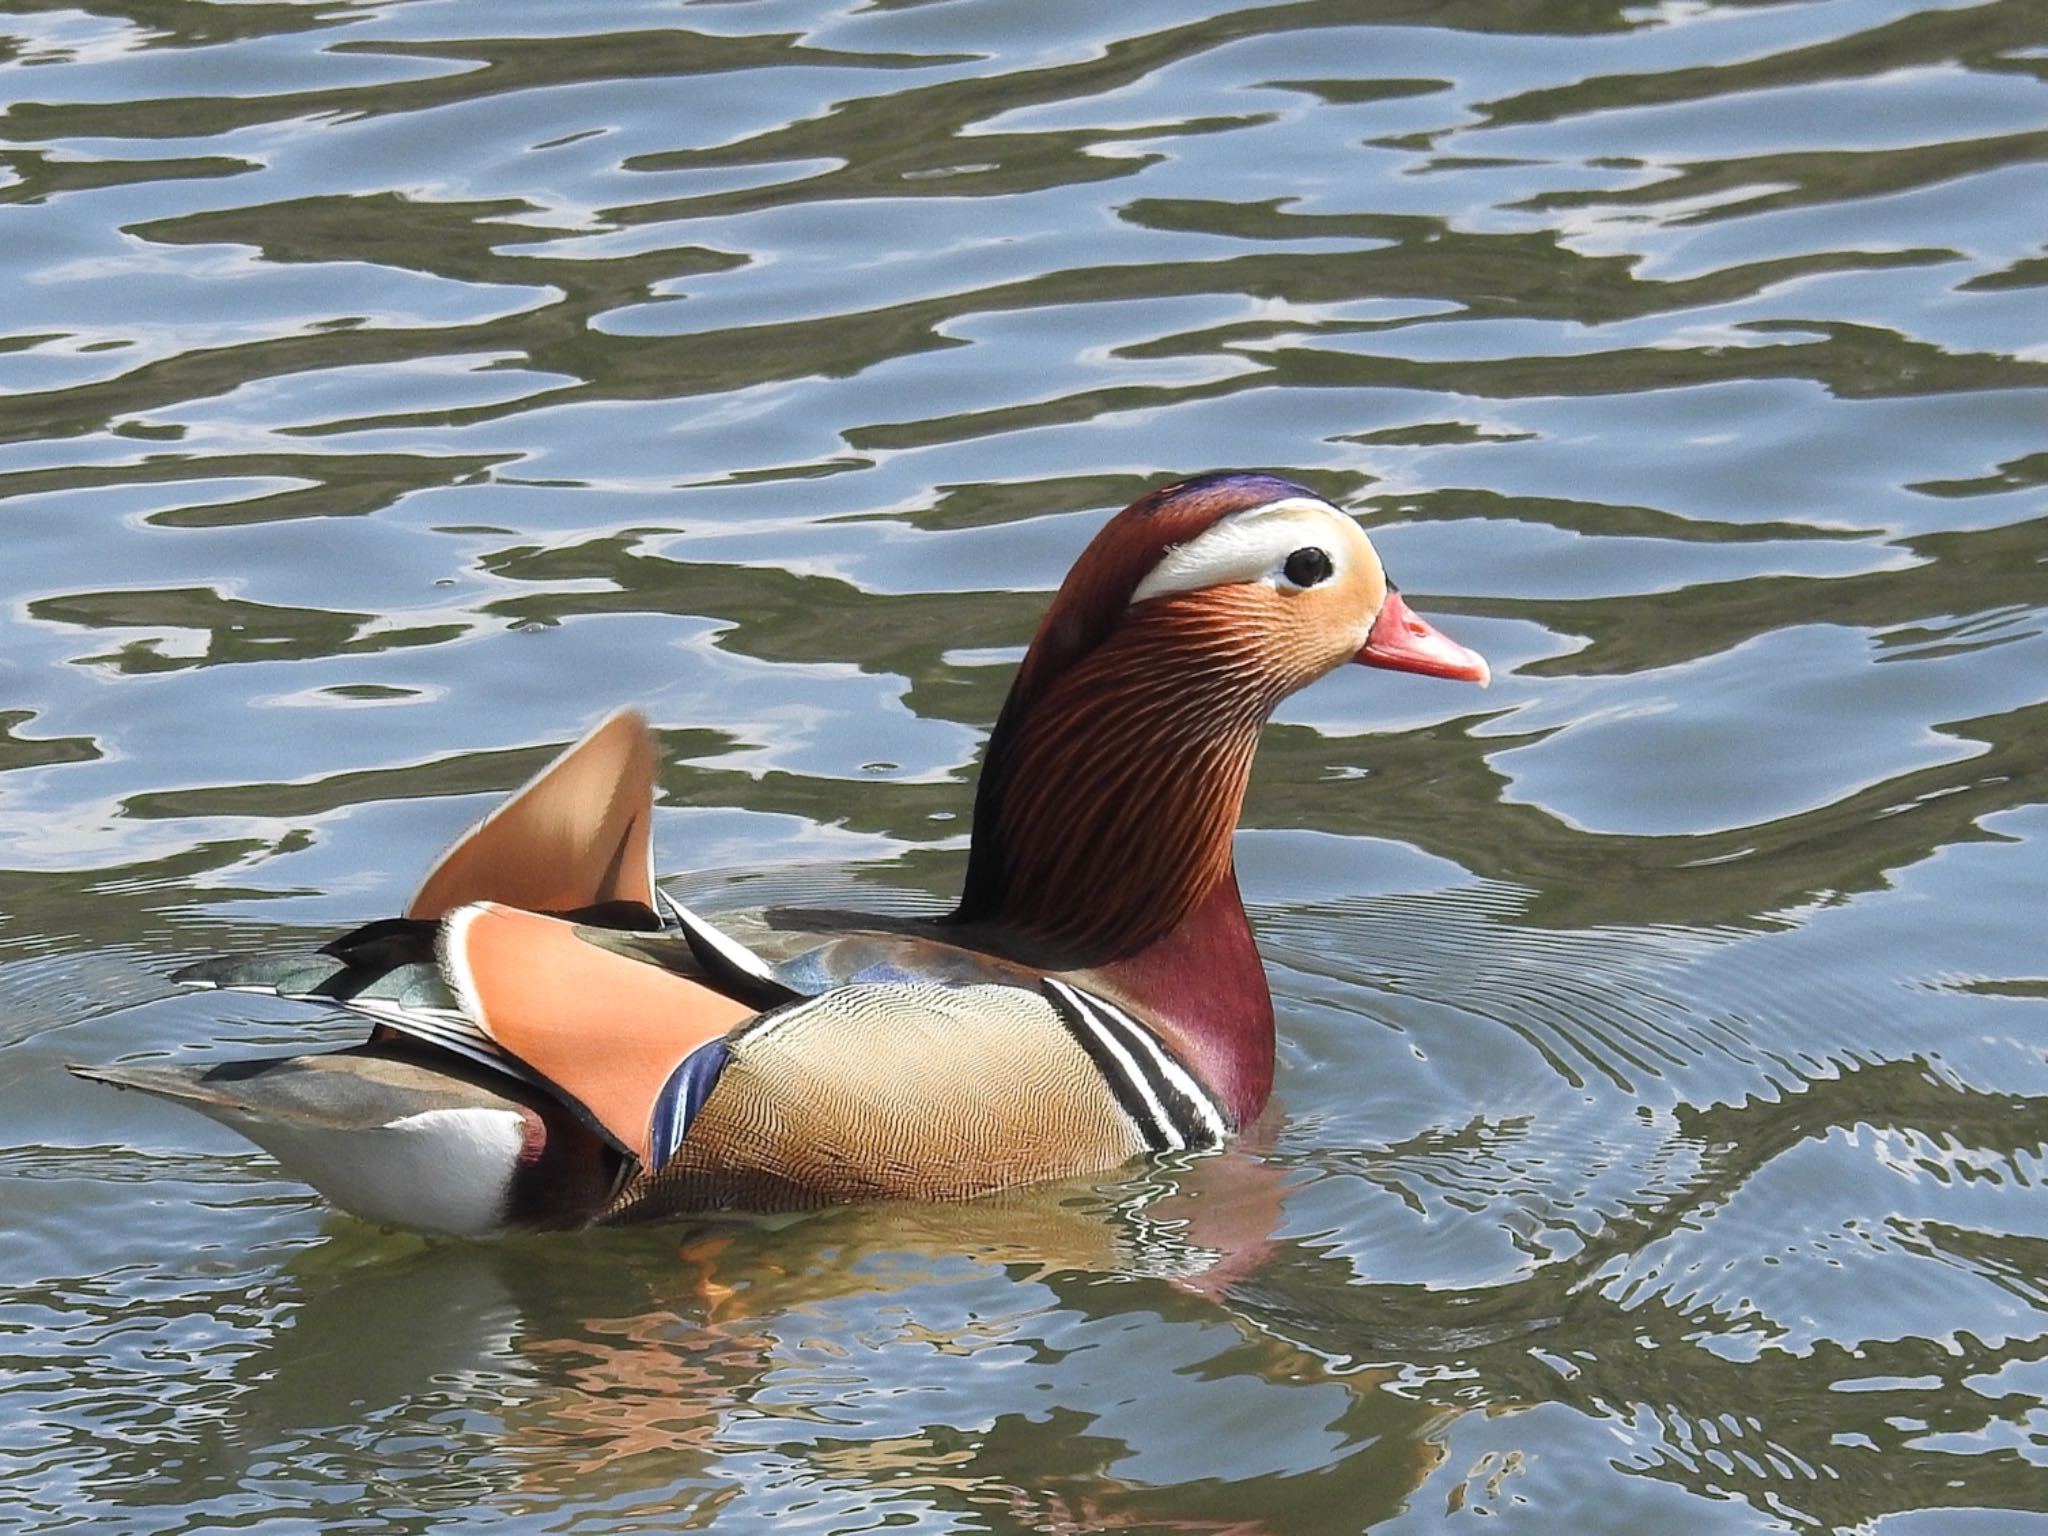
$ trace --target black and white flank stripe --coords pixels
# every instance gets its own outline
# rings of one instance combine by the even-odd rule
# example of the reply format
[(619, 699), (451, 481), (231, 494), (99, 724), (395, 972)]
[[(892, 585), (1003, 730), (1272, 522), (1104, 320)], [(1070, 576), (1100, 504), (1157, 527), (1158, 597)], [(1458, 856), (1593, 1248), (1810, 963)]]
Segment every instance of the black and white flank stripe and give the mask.
[(1086, 1051), (1151, 1151), (1205, 1150), (1221, 1146), (1230, 1132), (1220, 1106), (1191, 1071), (1169, 1052), (1154, 1034), (1109, 1001), (1057, 979), (1046, 977), (1043, 986), (1075, 1040)]

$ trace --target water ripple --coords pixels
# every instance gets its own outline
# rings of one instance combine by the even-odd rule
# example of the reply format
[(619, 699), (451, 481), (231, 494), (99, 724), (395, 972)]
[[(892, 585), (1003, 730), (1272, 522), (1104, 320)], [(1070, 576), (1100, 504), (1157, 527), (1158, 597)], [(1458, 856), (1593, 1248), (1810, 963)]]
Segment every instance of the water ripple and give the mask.
[[(0, 491), (7, 540), (0, 732), (0, 1192), (0, 1461), (33, 1529), (195, 1530), (242, 1522), (868, 1528), (1416, 1531), (1480, 1510), (1587, 1530), (1925, 1529), (2038, 1510), (2044, 1349), (2039, 849), (2048, 838), (2043, 549), (2048, 20), (2031, 0), (1598, 3), (983, 4), (251, 4), (110, 2), (0, 16)], [(238, 1054), (348, 1035), (270, 1003), (173, 996), (161, 978), (198, 953), (286, 942), (396, 906), (424, 858), (603, 709), (638, 700), (663, 732), (661, 860), (718, 905), (846, 897), (928, 909), (958, 881), (978, 749), (1048, 591), (1100, 517), (1161, 476), (1223, 461), (1282, 470), (1360, 514), (1404, 591), (1496, 663), (1488, 695), (1344, 675), (1289, 703), (1263, 750), (1239, 853), (1282, 1016), (1279, 1106), (1240, 1152), (971, 1212), (843, 1212), (792, 1227), (434, 1248), (336, 1220), (223, 1131), (65, 1078), (64, 1059)]]

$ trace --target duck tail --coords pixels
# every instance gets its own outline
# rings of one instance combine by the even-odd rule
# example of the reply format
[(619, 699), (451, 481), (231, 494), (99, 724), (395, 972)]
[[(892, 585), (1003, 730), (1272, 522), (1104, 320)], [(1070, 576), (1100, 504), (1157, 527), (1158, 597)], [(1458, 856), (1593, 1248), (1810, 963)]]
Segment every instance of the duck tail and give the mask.
[(100, 1065), (66, 1063), (66, 1069), (78, 1078), (103, 1083), (121, 1089), (129, 1089), (205, 1110), (231, 1108), (231, 1101), (218, 1087), (207, 1084), (204, 1070), (190, 1068)]
[[(222, 1062), (202, 1067), (69, 1065), (82, 1078), (171, 1100), (234, 1129), (344, 1210), (386, 1226), (485, 1237), (518, 1225), (575, 1223), (593, 1216), (609, 1198), (621, 1163), (572, 1121), (500, 1080), (370, 1047), (305, 1056)], [(536, 1204), (536, 1186), (550, 1198)]]

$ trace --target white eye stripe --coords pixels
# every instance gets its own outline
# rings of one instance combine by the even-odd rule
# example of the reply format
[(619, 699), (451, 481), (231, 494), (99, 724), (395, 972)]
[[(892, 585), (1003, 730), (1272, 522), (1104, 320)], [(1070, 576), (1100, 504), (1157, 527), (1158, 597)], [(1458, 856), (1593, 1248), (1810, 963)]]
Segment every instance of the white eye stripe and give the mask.
[(1289, 555), (1306, 546), (1320, 547), (1330, 558), (1334, 575), (1345, 572), (1357, 537), (1354, 524), (1326, 504), (1307, 497), (1291, 497), (1227, 516), (1187, 543), (1168, 550), (1132, 594), (1132, 604), (1167, 594), (1232, 584), (1264, 581), (1293, 590), (1296, 586), (1282, 574)]

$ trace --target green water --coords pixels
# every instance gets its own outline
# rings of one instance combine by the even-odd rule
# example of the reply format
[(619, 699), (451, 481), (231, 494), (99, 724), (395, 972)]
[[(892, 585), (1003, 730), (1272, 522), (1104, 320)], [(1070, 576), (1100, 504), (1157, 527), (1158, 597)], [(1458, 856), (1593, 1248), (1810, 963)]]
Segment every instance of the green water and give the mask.
[[(2048, 1534), (2048, 20), (2038, 0), (1611, 5), (1591, 0), (1290, 3), (408, 3), (0, 3), (0, 1529), (49, 1532), (1181, 1531)], [(255, 997), (179, 994), (164, 978), (186, 960), (386, 914), (451, 835), (612, 706), (641, 704), (664, 738), (659, 867), (714, 906), (797, 888), (942, 894), (960, 877), (977, 753), (1047, 593), (1106, 514), (1163, 476), (1229, 465), (1286, 472), (1358, 513), (1414, 606), (1494, 662), (1489, 693), (1351, 669), (1290, 702), (1265, 741), (1238, 855), (1281, 1016), (1277, 1101), (1237, 1152), (964, 1208), (850, 1210), (771, 1230), (674, 1228), (484, 1245), (421, 1243), (340, 1218), (227, 1131), (66, 1077), (64, 1060), (200, 1060), (351, 1040), (352, 1026)]]

